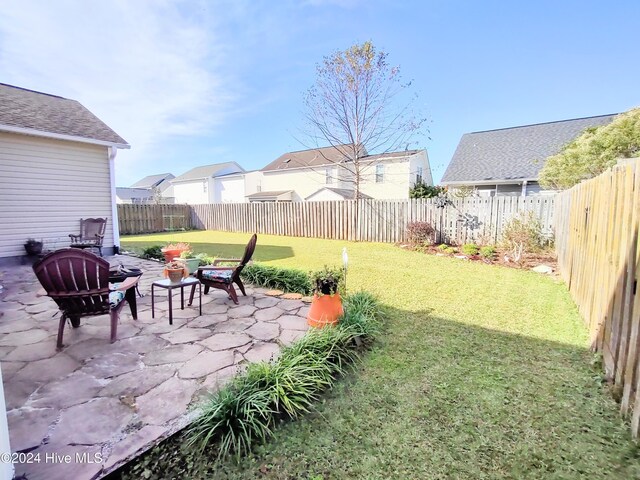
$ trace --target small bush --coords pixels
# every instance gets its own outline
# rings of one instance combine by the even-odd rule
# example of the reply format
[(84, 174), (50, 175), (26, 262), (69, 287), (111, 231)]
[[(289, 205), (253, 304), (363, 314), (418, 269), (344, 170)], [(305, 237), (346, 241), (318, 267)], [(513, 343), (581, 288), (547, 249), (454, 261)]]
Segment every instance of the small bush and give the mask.
[(432, 243), (435, 231), (433, 227), (427, 222), (421, 222), (418, 221), (414, 222), (409, 222), (407, 225), (407, 239), (410, 244), (415, 245), (423, 245)]
[(207, 255), (206, 253), (200, 253), (194, 256), (199, 260), (199, 266), (206, 266), (211, 265), (215, 262), (215, 257)]
[(269, 288), (282, 290), (286, 292), (297, 293), (308, 295), (312, 293), (312, 286), (307, 273), (300, 270), (283, 268), (264, 265), (263, 264), (253, 263), (245, 267), (241, 274), (243, 280), (254, 285)]
[(461, 252), (466, 255), (473, 256), (473, 255), (477, 255), (479, 251), (479, 247), (476, 244), (470, 243), (466, 244), (464, 244), (461, 249)]
[(153, 245), (155, 246), (148, 247), (143, 250), (142, 255), (143, 258), (150, 259), (164, 260), (164, 256), (161, 250), (162, 247), (159, 245)]
[(491, 260), (493, 259), (496, 253), (496, 251), (495, 247), (488, 245), (489, 246), (484, 246), (480, 248), (479, 252), (480, 256), (484, 258), (484, 259)]
[(327, 294), (332, 295), (340, 291), (344, 291), (343, 287), (344, 285), (344, 274), (342, 270), (338, 268), (330, 268), (325, 265), (323, 269), (316, 271), (309, 272), (309, 280), (313, 288), (313, 292), (319, 295)]
[(202, 408), (202, 413), (189, 427), (186, 434), (186, 448), (196, 447), (202, 453), (210, 444), (216, 444), (218, 451), (218, 459), (234, 454), (238, 458), (248, 453), (255, 442), (264, 440), (271, 435), (279, 417), (294, 418), (309, 411), (321, 393), (332, 386), (338, 378), (353, 368), (359, 358), (359, 345), (363, 344), (362, 339), (371, 342), (381, 327), (381, 312), (377, 300), (368, 293), (361, 292), (345, 298), (345, 315), (336, 328), (313, 329), (292, 345), (283, 349), (277, 360), (250, 364), (245, 373), (238, 376), (211, 397)]
[(544, 243), (544, 239), (542, 233), (542, 227), (540, 221), (534, 212), (529, 211), (527, 212), (521, 212), (505, 224), (503, 231), (502, 242), (505, 248), (510, 251), (515, 262), (519, 263), (521, 261), (523, 254), (538, 251)]
[(456, 253), (456, 249), (455, 248), (451, 246), (447, 246), (447, 248), (443, 249), (443, 253), (451, 255)]
[(437, 248), (441, 251), (444, 251), (448, 249), (450, 246), (446, 244), (442, 243), (444, 244), (440, 244)]

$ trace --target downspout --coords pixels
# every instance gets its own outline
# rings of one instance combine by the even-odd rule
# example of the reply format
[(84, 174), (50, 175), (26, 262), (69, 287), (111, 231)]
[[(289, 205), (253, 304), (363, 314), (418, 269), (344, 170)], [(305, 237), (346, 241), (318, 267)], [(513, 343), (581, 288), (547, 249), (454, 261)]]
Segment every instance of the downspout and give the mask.
[(524, 180), (522, 184), (522, 190), (521, 194), (524, 198), (526, 196), (527, 186), (527, 180)]
[(113, 238), (114, 246), (114, 253), (119, 253), (120, 243), (119, 225), (117, 208), (115, 178), (115, 159), (117, 152), (117, 148), (112, 145), (109, 149), (109, 169), (110, 177), (111, 197), (112, 219)]

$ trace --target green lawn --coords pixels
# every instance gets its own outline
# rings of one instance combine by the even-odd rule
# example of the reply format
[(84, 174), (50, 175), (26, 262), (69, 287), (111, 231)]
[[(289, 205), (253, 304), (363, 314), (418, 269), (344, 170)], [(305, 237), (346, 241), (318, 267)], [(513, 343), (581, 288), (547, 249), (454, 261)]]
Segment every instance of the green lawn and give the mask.
[[(406, 251), (390, 245), (259, 235), (254, 259), (268, 264), (309, 269), (341, 263), (341, 249), (346, 245), (351, 260), (347, 287), (375, 292), (388, 308), (387, 332), (354, 375), (329, 394), (313, 414), (281, 426), (273, 439), (237, 466), (231, 462), (215, 467), (205, 459), (198, 460), (195, 467), (181, 471), (190, 460), (176, 460), (157, 452), (143, 463), (157, 463), (151, 478), (304, 478), (316, 479), (368, 478), (640, 478), (640, 451), (630, 439), (628, 428), (618, 415), (618, 408), (602, 385), (600, 371), (587, 347), (587, 334), (563, 283), (534, 273)], [(250, 235), (219, 232), (188, 232), (123, 238), (123, 247), (136, 248), (173, 241), (189, 241), (196, 251), (221, 256), (240, 256)], [(125, 478), (137, 478), (135, 470)]]

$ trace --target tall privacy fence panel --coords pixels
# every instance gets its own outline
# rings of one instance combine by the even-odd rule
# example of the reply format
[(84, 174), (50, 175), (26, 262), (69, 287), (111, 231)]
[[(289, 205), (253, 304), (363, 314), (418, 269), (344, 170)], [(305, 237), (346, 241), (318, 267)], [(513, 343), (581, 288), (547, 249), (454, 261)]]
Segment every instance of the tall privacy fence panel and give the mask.
[(636, 287), (640, 274), (640, 246), (638, 240), (640, 216), (640, 158), (625, 165), (620, 165), (591, 180), (582, 183), (556, 196), (555, 214), (556, 244), (559, 269), (589, 330), (593, 349), (602, 354), (607, 377), (614, 383), (614, 393), (621, 398), (621, 411), (624, 416), (630, 414), (633, 437), (638, 438), (640, 431), (640, 295)]
[(225, 231), (254, 232), (268, 234), (379, 242), (401, 242), (406, 240), (406, 226), (409, 221), (428, 221), (435, 229), (434, 242), (461, 243), (480, 240), (491, 243), (499, 240), (505, 222), (522, 210), (533, 210), (540, 218), (545, 234), (552, 235), (553, 197), (522, 197), (500, 196), (498, 197), (455, 199), (442, 206), (434, 199), (388, 200), (360, 200), (313, 202), (295, 202), (194, 205), (192, 212), (192, 223), (194, 228)]
[(118, 217), (120, 234), (127, 235), (191, 229), (191, 207), (188, 205), (167, 205), (165, 204), (151, 205), (121, 204), (117, 206), (118, 208)]

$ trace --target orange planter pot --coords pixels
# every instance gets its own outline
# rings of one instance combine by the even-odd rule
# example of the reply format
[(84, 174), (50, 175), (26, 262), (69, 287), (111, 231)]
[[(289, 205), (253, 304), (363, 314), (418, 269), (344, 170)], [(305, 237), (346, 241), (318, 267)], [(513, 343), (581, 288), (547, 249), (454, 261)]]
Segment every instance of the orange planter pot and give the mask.
[(316, 294), (313, 295), (313, 299), (307, 318), (308, 325), (315, 328), (322, 328), (329, 325), (332, 326), (337, 324), (339, 318), (343, 313), (342, 301), (340, 295), (337, 293), (332, 296), (328, 295), (319, 296)]
[(178, 249), (174, 249), (166, 250), (168, 249), (163, 249), (161, 250), (163, 254), (165, 259), (165, 263), (170, 263), (174, 258), (179, 257), (183, 250)]

